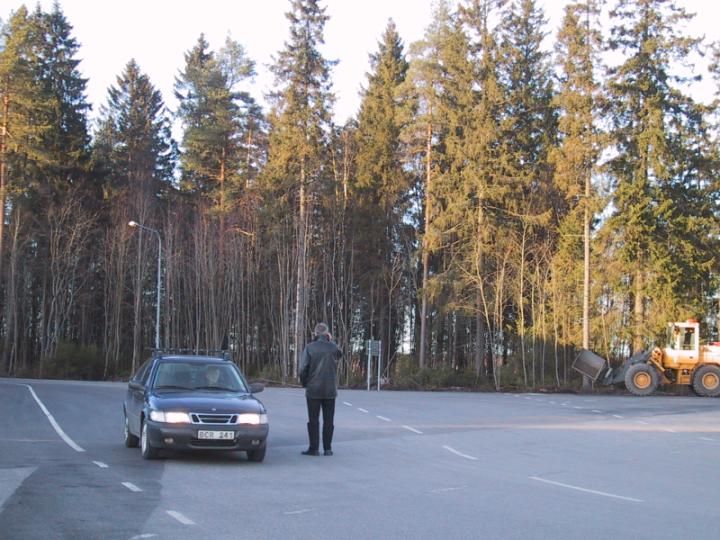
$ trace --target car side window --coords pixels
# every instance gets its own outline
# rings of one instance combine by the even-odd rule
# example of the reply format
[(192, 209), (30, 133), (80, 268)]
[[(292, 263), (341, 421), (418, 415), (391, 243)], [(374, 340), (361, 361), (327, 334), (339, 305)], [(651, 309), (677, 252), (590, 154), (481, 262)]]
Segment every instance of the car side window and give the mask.
[(147, 359), (136, 372), (132, 379), (132, 382), (137, 383), (144, 385), (146, 384), (148, 376), (150, 371), (149, 368), (151, 364), (151, 359)]

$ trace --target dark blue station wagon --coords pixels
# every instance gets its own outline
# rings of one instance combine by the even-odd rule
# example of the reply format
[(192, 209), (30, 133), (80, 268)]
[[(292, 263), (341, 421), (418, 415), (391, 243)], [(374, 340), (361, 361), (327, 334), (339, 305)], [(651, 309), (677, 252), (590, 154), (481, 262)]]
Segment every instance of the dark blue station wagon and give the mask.
[(246, 451), (249, 461), (262, 462), (265, 456), (269, 429), (267, 412), (263, 404), (253, 395), (263, 390), (263, 384), (249, 384), (236, 364), (222, 357), (178, 354), (156, 354), (141, 366), (130, 380), (123, 407), (124, 417), (124, 441), (127, 448), (140, 446), (142, 457), (146, 459), (157, 458), (160, 450), (215, 450)]

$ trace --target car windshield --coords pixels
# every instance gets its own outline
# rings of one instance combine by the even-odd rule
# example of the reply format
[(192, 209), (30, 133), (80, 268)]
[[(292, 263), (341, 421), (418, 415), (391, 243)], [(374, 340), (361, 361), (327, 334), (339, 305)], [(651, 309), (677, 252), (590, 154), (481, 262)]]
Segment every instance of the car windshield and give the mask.
[(165, 361), (159, 364), (153, 385), (154, 389), (170, 389), (193, 390), (200, 389), (239, 392), (249, 392), (246, 386), (235, 367), (230, 362), (218, 363), (203, 363), (175, 361)]

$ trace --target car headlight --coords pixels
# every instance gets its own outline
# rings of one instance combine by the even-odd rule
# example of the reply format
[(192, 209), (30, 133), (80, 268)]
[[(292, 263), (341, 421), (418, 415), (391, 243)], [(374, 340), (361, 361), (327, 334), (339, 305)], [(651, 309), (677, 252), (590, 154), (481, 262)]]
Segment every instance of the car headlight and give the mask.
[(267, 414), (247, 413), (244, 414), (240, 414), (237, 416), (236, 423), (239, 424), (249, 424), (253, 425), (268, 424)]
[(150, 413), (150, 419), (155, 422), (172, 423), (192, 423), (188, 413), (182, 412), (165, 411), (151, 410)]

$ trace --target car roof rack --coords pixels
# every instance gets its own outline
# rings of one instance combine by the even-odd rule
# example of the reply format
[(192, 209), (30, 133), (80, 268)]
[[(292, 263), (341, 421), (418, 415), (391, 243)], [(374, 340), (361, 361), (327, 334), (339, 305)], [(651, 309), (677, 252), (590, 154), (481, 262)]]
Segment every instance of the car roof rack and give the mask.
[(228, 361), (232, 361), (232, 357), (230, 351), (217, 349), (194, 349), (172, 348), (163, 348), (161, 349), (152, 349), (152, 357), (155, 358), (176, 355), (186, 355), (205, 356), (219, 358)]

